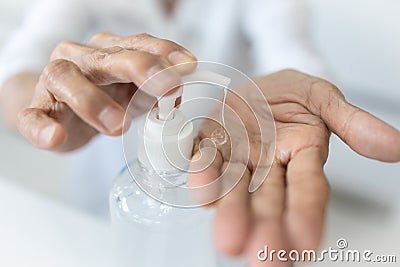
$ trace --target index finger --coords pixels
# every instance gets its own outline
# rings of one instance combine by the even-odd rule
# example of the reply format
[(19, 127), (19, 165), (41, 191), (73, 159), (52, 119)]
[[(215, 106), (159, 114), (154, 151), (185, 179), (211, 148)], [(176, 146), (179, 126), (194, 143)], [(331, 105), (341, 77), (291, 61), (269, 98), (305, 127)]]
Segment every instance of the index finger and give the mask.
[(106, 32), (95, 34), (88, 42), (87, 45), (92, 47), (99, 48), (118, 46), (128, 49), (145, 51), (149, 53), (161, 56), (173, 65), (183, 64), (179, 68), (180, 74), (186, 74), (192, 72), (197, 64), (184, 64), (182, 63), (196, 62), (197, 60), (193, 54), (182, 46), (172, 41), (164, 39), (161, 39), (145, 33), (124, 37)]
[(143, 90), (154, 96), (161, 96), (173, 89), (178, 87), (181, 83), (180, 74), (175, 70), (170, 67), (169, 63), (164, 60), (160, 57), (144, 51), (136, 50), (130, 50), (117, 46), (99, 49), (95, 49), (72, 42), (64, 41), (55, 49), (52, 56), (52, 60), (61, 59), (71, 61), (79, 67), (85, 75), (88, 78), (94, 83), (98, 85), (108, 85), (114, 83), (134, 83)]

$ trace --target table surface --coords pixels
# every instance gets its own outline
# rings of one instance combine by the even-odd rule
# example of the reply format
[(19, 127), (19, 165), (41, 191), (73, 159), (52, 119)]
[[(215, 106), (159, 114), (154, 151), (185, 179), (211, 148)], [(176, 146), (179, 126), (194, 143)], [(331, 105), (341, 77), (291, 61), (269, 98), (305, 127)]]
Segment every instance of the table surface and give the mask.
[(0, 266), (16, 267), (24, 266), (37, 267), (55, 266), (59, 267), (68, 266), (99, 266), (111, 266), (111, 237), (108, 223), (89, 216), (65, 205), (54, 201), (41, 195), (11, 183), (4, 178), (0, 177)]
[[(112, 266), (112, 259), (111, 236), (108, 223), (95, 218), (42, 195), (14, 184), (8, 179), (0, 177), (0, 266), (15, 267), (19, 266), (61, 267), (66, 266), (71, 267)], [(332, 200), (329, 208), (325, 248), (335, 247), (337, 238), (346, 238), (349, 244), (349, 249), (370, 249), (377, 254), (397, 256), (398, 262), (394, 264), (371, 264), (371, 266), (396, 266), (400, 260), (400, 215), (393, 210), (387, 210), (376, 207), (369, 210), (358, 208), (348, 201), (341, 201)], [(364, 266), (366, 263), (340, 263), (324, 262), (311, 266)], [(346, 209), (351, 205), (351, 209)]]

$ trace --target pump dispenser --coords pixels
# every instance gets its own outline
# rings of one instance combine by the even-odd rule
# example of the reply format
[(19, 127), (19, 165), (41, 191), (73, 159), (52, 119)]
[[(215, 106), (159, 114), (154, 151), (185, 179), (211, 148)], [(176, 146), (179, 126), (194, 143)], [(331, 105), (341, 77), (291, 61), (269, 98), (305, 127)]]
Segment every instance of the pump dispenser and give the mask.
[(162, 120), (163, 121), (167, 121), (173, 119), (173, 112), (172, 112), (175, 107), (175, 105), (177, 98), (182, 96), (182, 88), (180, 87), (181, 88), (177, 89), (172, 93), (165, 96), (159, 98), (158, 101), (159, 112), (158, 113), (158, 119)]
[(171, 94), (162, 97), (158, 99), (158, 107), (154, 108), (138, 128), (139, 149), (138, 156), (140, 162), (148, 169), (152, 169), (158, 172), (172, 171), (177, 169), (182, 171), (187, 170), (193, 147), (193, 126), (191, 122), (186, 122), (185, 116), (179, 109), (175, 108), (175, 103), (177, 98), (182, 96), (182, 89), (180, 88)]
[[(120, 266), (161, 267), (215, 267), (217, 261), (216, 253), (212, 240), (211, 226), (214, 213), (213, 208), (190, 208), (183, 206), (191, 196), (185, 190), (187, 179), (187, 172), (192, 154), (193, 144), (193, 124), (186, 119), (182, 111), (175, 107), (176, 99), (182, 96), (183, 88), (179, 88), (157, 99), (157, 105), (144, 115), (137, 127), (137, 160), (129, 162), (114, 181), (110, 196), (110, 211), (116, 251), (116, 263)], [(183, 78), (183, 82), (205, 80), (212, 79), (216, 85), (228, 86), (230, 80), (220, 75), (209, 72), (197, 72)]]
[[(225, 65), (207, 62), (197, 62), (184, 68), (195, 71), (180, 78), (182, 83), (160, 98), (156, 99), (156, 103), (147, 103), (148, 99), (155, 100), (139, 88), (129, 104), (126, 118), (138, 118), (134, 121), (128, 121), (129, 129), (124, 129), (123, 144), (126, 165), (113, 182), (109, 200), (112, 226), (116, 252), (115, 266), (166, 267), (200, 267), (245, 266), (246, 262), (241, 257), (232, 259), (217, 254), (212, 241), (212, 223), (214, 216), (213, 207), (204, 208), (204, 206), (216, 200), (235, 186), (234, 180), (242, 177), (228, 177), (227, 184), (223, 183), (224, 175), (204, 186), (190, 188), (187, 183), (187, 175), (191, 159), (195, 132), (192, 121), (210, 119), (221, 125), (206, 133), (202, 130), (202, 140), (199, 144), (199, 148), (210, 149), (210, 139), (215, 149), (230, 148), (232, 154), (236, 153), (249, 154), (249, 149), (241, 139), (229, 134), (229, 130), (246, 135), (247, 131), (239, 115), (235, 124), (235, 111), (225, 104), (228, 86), (236, 88), (246, 85), (254, 92), (253, 98), (246, 102), (252, 110), (256, 110), (260, 115), (254, 114), (259, 123), (261, 143), (268, 144), (273, 151), (275, 147), (275, 126), (272, 114), (264, 95), (252, 80), (240, 72)], [(187, 92), (189, 84), (200, 90), (190, 92), (191, 97), (177, 106), (177, 99)], [(221, 104), (219, 96), (220, 89), (224, 90), (220, 117), (215, 113), (210, 114), (208, 108), (215, 108), (217, 104)], [(273, 152), (267, 158), (269, 162), (262, 162), (264, 167), (272, 164)], [(213, 164), (213, 157), (203, 152), (209, 160)], [(225, 125), (225, 106), (227, 116)], [(193, 194), (194, 190), (202, 194)], [(207, 197), (202, 197), (205, 192)]]
[[(153, 267), (161, 266), (182, 267), (192, 266), (194, 267), (215, 266), (216, 255), (211, 236), (211, 226), (214, 210), (202, 208), (186, 208), (176, 207), (159, 201), (164, 199), (173, 200), (179, 198), (177, 191), (182, 186), (186, 185), (186, 173), (174, 167), (175, 162), (170, 162), (167, 157), (163, 156), (160, 146), (164, 146), (166, 150), (171, 151), (178, 145), (172, 140), (178, 140), (188, 158), (177, 162), (183, 166), (190, 157), (193, 144), (193, 127), (190, 123), (182, 127), (181, 122), (182, 113), (172, 108), (173, 115), (168, 115), (169, 120), (163, 121), (158, 118), (158, 107), (150, 113), (143, 132), (139, 131), (139, 155), (138, 160), (130, 163), (129, 168), (124, 168), (114, 182), (112, 191), (110, 195), (110, 208), (113, 233), (116, 252), (116, 266), (130, 266)], [(161, 135), (164, 123), (166, 132)], [(175, 154), (171, 153), (169, 157), (173, 158)]]

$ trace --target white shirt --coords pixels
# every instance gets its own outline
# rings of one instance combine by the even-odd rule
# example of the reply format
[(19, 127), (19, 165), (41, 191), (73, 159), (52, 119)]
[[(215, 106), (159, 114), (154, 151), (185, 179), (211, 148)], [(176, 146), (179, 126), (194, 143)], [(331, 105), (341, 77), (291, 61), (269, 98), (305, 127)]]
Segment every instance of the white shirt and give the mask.
[(250, 75), (270, 72), (284, 68), (296, 68), (311, 73), (321, 73), (322, 66), (311, 49), (307, 39), (306, 24), (306, 12), (303, 0), (183, 0), (177, 1), (177, 7), (172, 16), (166, 15), (159, 0), (40, 0), (28, 14), (20, 27), (5, 46), (0, 57), (0, 83), (11, 75), (21, 71), (30, 71), (39, 72), (48, 62), (50, 54), (56, 45), (63, 40), (70, 40), (82, 43), (96, 32), (107, 31), (123, 35), (131, 35), (146, 32), (158, 37), (170, 39), (181, 44), (190, 50), (201, 60), (215, 61), (236, 67)]
[[(306, 11), (302, 0), (179, 0), (172, 16), (166, 15), (159, 0), (42, 0), (31, 10), (20, 27), (5, 46), (0, 56), (0, 84), (11, 75), (23, 71), (31, 71), (39, 73), (48, 62), (50, 54), (57, 44), (63, 40), (70, 40), (82, 43), (96, 32), (107, 31), (122, 35), (131, 35), (145, 32), (161, 38), (171, 39), (187, 48), (201, 60), (213, 61), (226, 64), (237, 68), (248, 75), (263, 74), (285, 68), (294, 68), (314, 74), (321, 74), (323, 69), (320, 62), (311, 49), (306, 36)], [(78, 166), (69, 179), (66, 187), (74, 196), (70, 197), (92, 210), (97, 207), (104, 207), (112, 178), (116, 175), (124, 163), (120, 138), (98, 136), (87, 146), (72, 154)]]

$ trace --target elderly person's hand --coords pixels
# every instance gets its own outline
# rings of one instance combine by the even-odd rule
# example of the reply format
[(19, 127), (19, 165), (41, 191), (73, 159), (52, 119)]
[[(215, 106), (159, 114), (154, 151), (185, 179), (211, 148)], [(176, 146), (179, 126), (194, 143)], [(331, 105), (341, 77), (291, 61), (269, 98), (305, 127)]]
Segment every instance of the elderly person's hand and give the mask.
[[(45, 67), (40, 77), (30, 106), (19, 113), (18, 127), (23, 136), (36, 146), (42, 149), (61, 151), (68, 151), (81, 147), (99, 132), (108, 135), (120, 135), (126, 107), (131, 97), (144, 81), (154, 74), (171, 66), (182, 63), (196, 61), (195, 57), (184, 48), (171, 41), (160, 39), (144, 34), (127, 37), (121, 37), (106, 33), (102, 33), (94, 36), (86, 45), (82, 45), (66, 41), (61, 43), (53, 52), (50, 63)], [(167, 92), (175, 85), (180, 84), (180, 74), (191, 71), (174, 67), (174, 70), (165, 70), (162, 75), (158, 75), (159, 79), (151, 79), (145, 89), (148, 94), (154, 96), (160, 96)], [(185, 66), (195, 66), (193, 63)]]
[[(250, 156), (249, 162), (242, 162), (242, 155), (231, 155), (229, 146), (221, 146), (212, 165), (202, 172), (194, 173), (189, 176), (191, 184), (202, 185), (215, 179), (221, 174), (229, 161), (235, 163), (227, 175), (232, 179), (243, 177), (233, 190), (215, 203), (216, 212), (214, 236), (217, 247), (222, 253), (233, 255), (244, 253), (251, 267), (258, 266), (280, 266), (288, 263), (279, 262), (275, 256), (274, 262), (260, 262), (257, 258), (257, 252), (267, 245), (270, 250), (316, 249), (320, 243), (323, 232), (327, 202), (329, 195), (329, 186), (323, 170), (328, 154), (329, 137), (331, 131), (337, 135), (355, 151), (363, 156), (387, 162), (400, 161), (400, 132), (372, 115), (348, 103), (338, 89), (328, 82), (296, 71), (286, 70), (254, 80), (269, 102), (276, 125), (276, 147), (275, 156), (268, 177), (255, 193), (248, 193), (249, 184), (258, 162), (260, 154)], [(253, 92), (246, 87), (237, 90), (241, 98), (232, 93), (228, 94), (227, 105), (234, 110), (245, 124), (248, 136), (242, 137), (250, 140), (250, 151), (269, 151), (268, 144), (262, 144), (254, 117), (244, 101), (254, 101)], [(208, 120), (200, 129), (199, 139), (209, 138), (218, 125)], [(234, 123), (228, 112), (226, 119), (227, 126)], [(235, 168), (243, 164), (244, 172), (239, 167), (236, 173)], [(216, 110), (214, 116), (218, 117), (220, 111)], [(232, 136), (238, 140), (244, 140), (236, 136)], [(201, 158), (199, 153), (195, 158)]]

